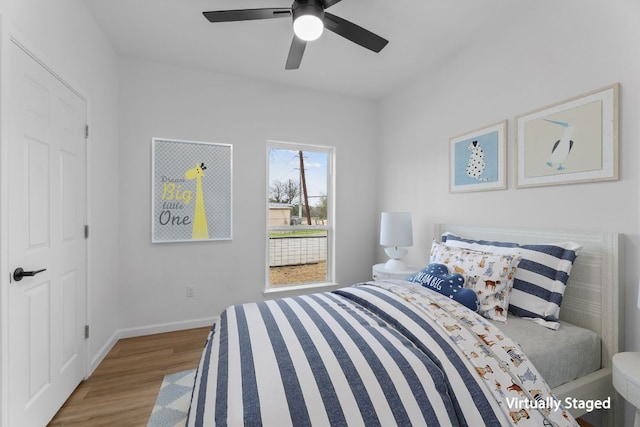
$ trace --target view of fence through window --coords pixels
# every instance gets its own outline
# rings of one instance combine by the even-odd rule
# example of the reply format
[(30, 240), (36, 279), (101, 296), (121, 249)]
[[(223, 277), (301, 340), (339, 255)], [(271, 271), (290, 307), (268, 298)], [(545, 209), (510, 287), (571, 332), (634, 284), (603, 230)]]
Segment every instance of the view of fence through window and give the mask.
[(330, 281), (328, 265), (329, 243), (331, 229), (329, 209), (330, 203), (328, 190), (330, 177), (329, 173), (330, 149), (298, 145), (284, 146), (279, 145), (269, 147), (268, 196), (268, 223), (269, 287), (288, 285), (316, 283)]

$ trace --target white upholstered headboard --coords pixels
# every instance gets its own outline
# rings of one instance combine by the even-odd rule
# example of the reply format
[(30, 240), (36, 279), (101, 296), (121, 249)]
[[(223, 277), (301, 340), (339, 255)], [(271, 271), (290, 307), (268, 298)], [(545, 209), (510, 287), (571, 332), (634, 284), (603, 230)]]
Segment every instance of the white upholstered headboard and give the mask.
[(483, 227), (447, 224), (435, 224), (435, 235), (438, 240), (443, 232), (448, 231), (463, 237), (486, 240), (509, 241), (524, 244), (561, 242), (571, 240), (584, 246), (574, 263), (560, 310), (560, 318), (598, 333), (602, 341), (602, 366), (610, 369), (612, 356), (624, 349), (624, 287), (621, 282), (623, 250), (622, 234), (607, 232), (597, 232), (542, 230), (490, 227)]

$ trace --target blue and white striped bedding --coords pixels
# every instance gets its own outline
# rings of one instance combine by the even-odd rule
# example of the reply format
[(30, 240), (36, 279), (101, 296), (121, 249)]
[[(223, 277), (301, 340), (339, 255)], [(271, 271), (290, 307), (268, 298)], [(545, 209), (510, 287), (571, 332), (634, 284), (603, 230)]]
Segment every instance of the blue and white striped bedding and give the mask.
[(484, 319), (456, 302), (422, 287), (401, 281), (376, 281), (328, 292), (229, 307), (213, 326), (198, 368), (187, 426), (257, 425), (270, 426), (437, 426), (541, 426), (545, 425), (578, 426), (565, 410), (532, 409), (522, 402), (557, 402), (540, 376), (515, 344)]

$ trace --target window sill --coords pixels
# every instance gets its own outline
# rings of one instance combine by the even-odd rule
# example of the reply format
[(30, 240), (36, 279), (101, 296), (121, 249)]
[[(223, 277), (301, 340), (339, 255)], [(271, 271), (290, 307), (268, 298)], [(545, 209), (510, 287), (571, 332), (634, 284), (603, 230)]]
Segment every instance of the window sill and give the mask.
[(271, 287), (264, 290), (263, 294), (272, 294), (287, 292), (305, 291), (306, 290), (312, 289), (316, 290), (322, 288), (329, 288), (341, 286), (337, 283), (333, 282), (321, 282), (319, 283), (301, 284), (297, 285), (283, 286)]

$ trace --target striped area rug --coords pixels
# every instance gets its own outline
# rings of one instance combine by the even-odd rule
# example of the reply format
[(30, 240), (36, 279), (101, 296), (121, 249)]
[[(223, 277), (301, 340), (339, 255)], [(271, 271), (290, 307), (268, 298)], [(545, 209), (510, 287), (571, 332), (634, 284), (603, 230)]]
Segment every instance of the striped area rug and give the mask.
[(159, 391), (152, 413), (148, 422), (147, 427), (171, 427), (178, 426), (183, 427), (185, 424), (194, 382), (195, 369), (170, 374), (165, 376)]

